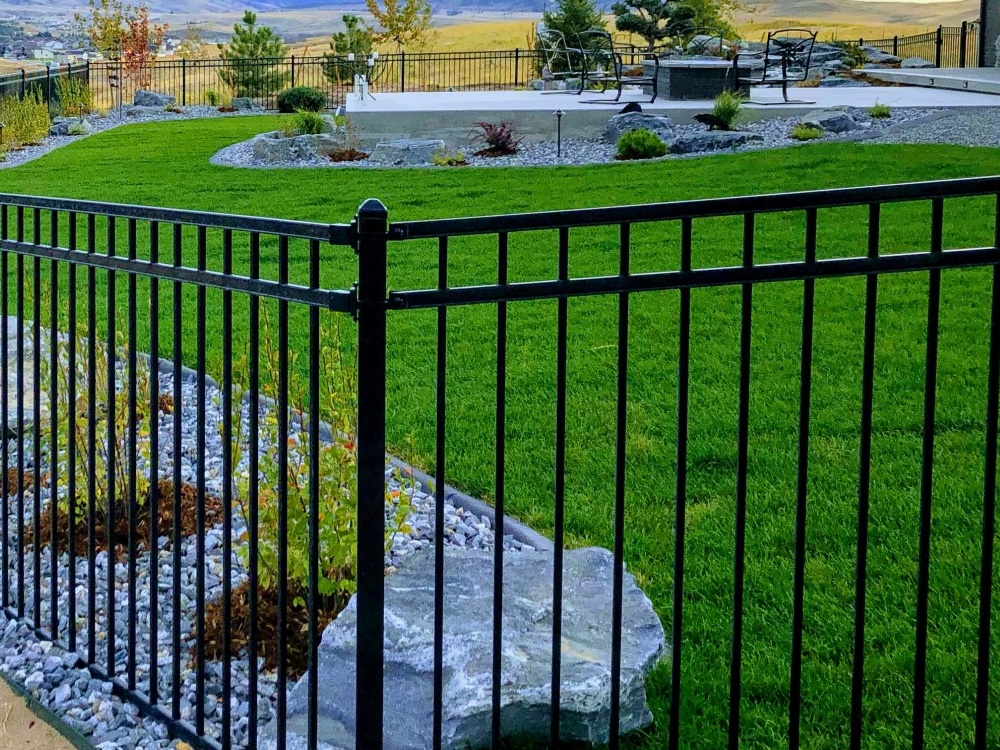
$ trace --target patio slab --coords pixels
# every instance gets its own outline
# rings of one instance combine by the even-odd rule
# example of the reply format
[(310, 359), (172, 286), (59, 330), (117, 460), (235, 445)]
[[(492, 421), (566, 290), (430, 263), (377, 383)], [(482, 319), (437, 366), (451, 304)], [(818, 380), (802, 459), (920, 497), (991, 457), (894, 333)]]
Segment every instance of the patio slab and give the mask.
[[(442, 139), (450, 146), (467, 145), (474, 122), (507, 120), (513, 123), (518, 133), (528, 140), (548, 140), (554, 138), (556, 126), (555, 110), (563, 110), (562, 133), (564, 138), (590, 138), (601, 132), (609, 117), (629, 102), (640, 102), (645, 112), (668, 115), (679, 124), (692, 123), (695, 115), (712, 111), (712, 102), (708, 100), (672, 101), (662, 99), (649, 105), (647, 96), (638, 91), (626, 91), (618, 103), (594, 103), (595, 99), (613, 99), (613, 94), (586, 93), (582, 96), (525, 91), (493, 92), (464, 91), (458, 92), (382, 93), (361, 102), (353, 96), (348, 98), (346, 109), (363, 144), (369, 146), (375, 142), (399, 138), (430, 137)], [(808, 100), (808, 104), (784, 104), (779, 89), (753, 89), (750, 103), (746, 109), (748, 118), (759, 119), (800, 115), (820, 109), (839, 107), (870, 107), (879, 102), (895, 108), (917, 108), (938, 109), (1000, 107), (1000, 96), (949, 89), (893, 86), (889, 87), (801, 88), (789, 90), (793, 98)]]
[(889, 82), (905, 84), (909, 86), (932, 88), (936, 90), (951, 90), (996, 95), (1000, 94), (1000, 68), (941, 68), (939, 69), (898, 69), (870, 70), (864, 71), (875, 78)]

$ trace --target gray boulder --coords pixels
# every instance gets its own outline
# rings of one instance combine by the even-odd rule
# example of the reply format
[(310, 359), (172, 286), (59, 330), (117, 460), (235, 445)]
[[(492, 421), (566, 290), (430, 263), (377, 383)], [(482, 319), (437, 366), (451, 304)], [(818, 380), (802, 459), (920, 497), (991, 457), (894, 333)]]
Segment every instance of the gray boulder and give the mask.
[[(489, 746), (492, 708), (493, 569), (492, 552), (449, 548), (445, 559), (443, 748), (480, 748)], [(612, 553), (594, 548), (565, 552), (564, 565), (561, 701), (561, 727), (565, 741), (605, 744), (609, 738), (613, 570)], [(433, 747), (434, 555), (420, 552), (385, 580), (385, 750), (420, 750)], [(551, 553), (528, 552), (505, 555), (501, 711), (503, 737), (544, 742), (549, 733), (553, 602)], [(319, 649), (319, 747), (354, 750), (357, 601), (353, 598), (345, 611), (325, 630)], [(645, 679), (664, 653), (664, 632), (652, 605), (629, 574), (624, 575), (620, 733), (648, 726), (653, 718), (646, 705)], [(306, 747), (308, 680), (305, 676), (290, 692), (288, 707), (289, 747)], [(275, 747), (273, 723), (262, 739), (261, 748)]]
[(93, 129), (91, 123), (85, 119), (73, 117), (58, 117), (53, 119), (49, 132), (50, 136), (66, 136), (71, 135), (71, 129), (75, 135), (87, 135), (91, 133)]
[(132, 118), (139, 118), (152, 116), (161, 117), (166, 114), (165, 107), (169, 105), (159, 106), (146, 106), (143, 105), (127, 107), (124, 109), (125, 115)]
[(163, 108), (167, 106), (174, 105), (176, 100), (174, 96), (167, 95), (144, 90), (140, 90), (135, 92), (133, 100), (133, 105), (139, 107), (154, 107)]
[(235, 97), (232, 101), (232, 107), (239, 112), (264, 112), (266, 111), (264, 107), (258, 104), (248, 97)]
[(818, 128), (827, 132), (838, 133), (849, 132), (863, 127), (847, 112), (838, 110), (821, 110), (808, 113), (800, 118), (800, 123), (807, 126)]
[(839, 59), (835, 59), (823, 63), (822, 68), (822, 73), (827, 76), (835, 74), (845, 69), (847, 65)]
[(897, 64), (901, 62), (901, 58), (897, 56), (890, 54), (869, 46), (860, 47), (865, 53), (868, 63), (880, 67)]
[(836, 77), (830, 77), (822, 80), (819, 84), (820, 87), (868, 87), (872, 85), (870, 83), (852, 78)]
[(253, 160), (266, 164), (284, 164), (328, 158), (332, 153), (345, 147), (344, 134), (332, 133), (313, 135), (285, 136), (280, 130), (257, 137), (252, 143)]
[(612, 117), (606, 127), (604, 136), (606, 141), (612, 144), (616, 144), (622, 135), (628, 132), (641, 129), (645, 129), (654, 133), (662, 139), (667, 140), (673, 133), (673, 123), (668, 116), (641, 112), (632, 112), (624, 114), (617, 114)]
[(376, 144), (370, 158), (372, 162), (389, 165), (420, 165), (433, 163), (434, 154), (445, 149), (445, 144), (443, 140), (423, 140), (399, 139)]
[(727, 150), (749, 143), (764, 140), (760, 134), (738, 131), (703, 131), (693, 134), (683, 135), (671, 140), (667, 143), (670, 153), (679, 154), (686, 154)]
[(933, 68), (935, 67), (934, 63), (919, 57), (910, 57), (901, 61), (900, 68), (919, 69)]

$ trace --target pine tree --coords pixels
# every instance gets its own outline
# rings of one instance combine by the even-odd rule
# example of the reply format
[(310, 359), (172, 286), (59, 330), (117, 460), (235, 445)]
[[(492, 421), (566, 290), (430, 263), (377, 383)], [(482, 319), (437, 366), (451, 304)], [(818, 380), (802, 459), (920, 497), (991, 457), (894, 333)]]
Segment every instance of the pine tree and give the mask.
[(581, 33), (592, 31), (602, 31), (606, 29), (605, 22), (600, 11), (592, 0), (558, 0), (555, 11), (546, 10), (543, 14), (543, 23), (546, 29), (561, 32), (569, 47), (576, 47), (579, 42), (578, 38)]
[(258, 27), (256, 13), (246, 10), (241, 24), (235, 24), (233, 37), (227, 45), (218, 44), (224, 68), (219, 72), (220, 79), (231, 89), (235, 96), (265, 97), (282, 89), (289, 80), (290, 74), (282, 69), (288, 50), (282, 39), (266, 26)]
[(638, 35), (647, 42), (646, 50), (651, 51), (664, 40), (679, 37), (691, 31), (696, 13), (690, 6), (677, 0), (617, 0), (612, 6), (617, 30)]
[(363, 58), (368, 56), (374, 48), (373, 30), (363, 23), (362, 19), (356, 15), (346, 14), (341, 18), (346, 28), (344, 32), (337, 32), (332, 35), (330, 46), (330, 53), (325, 54), (323, 70), (326, 79), (337, 86), (351, 81), (350, 68), (346, 68), (343, 64), (343, 57), (350, 54)]

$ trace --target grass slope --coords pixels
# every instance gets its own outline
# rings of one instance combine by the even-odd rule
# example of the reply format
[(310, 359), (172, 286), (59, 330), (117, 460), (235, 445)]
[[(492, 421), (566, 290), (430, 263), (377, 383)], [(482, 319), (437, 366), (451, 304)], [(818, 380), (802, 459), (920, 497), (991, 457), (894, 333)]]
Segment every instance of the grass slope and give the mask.
[[(774, 152), (590, 168), (402, 171), (242, 171), (208, 166), (215, 149), (275, 126), (273, 118), (136, 126), (96, 136), (0, 176), (0, 190), (326, 221), (347, 221), (364, 198), (381, 197), (394, 220), (629, 203), (1000, 173), (1000, 151), (961, 148), (822, 144)], [(969, 747), (973, 731), (990, 274), (984, 270), (945, 273), (943, 285), (930, 611), (928, 748)], [(844, 748), (849, 719), (864, 280), (823, 280), (817, 284), (806, 568), (803, 698), (803, 747)], [(875, 402), (865, 701), (865, 748), (909, 746), (927, 292), (925, 274), (880, 279)], [(783, 744), (787, 729), (802, 283), (764, 285), (754, 291), (742, 746), (767, 749)], [(684, 613), (682, 747), (707, 749), (725, 745), (732, 599), (740, 292), (729, 288), (693, 291), (690, 441)], [(627, 458), (627, 562), (669, 628), (672, 597), (678, 294), (656, 293), (632, 297)], [(570, 300), (566, 532), (572, 545), (612, 545), (617, 299)], [(510, 512), (547, 531), (552, 525), (555, 365), (555, 302), (511, 304), (509, 328), (507, 501)], [(475, 494), (493, 496), (496, 310), (484, 307), (450, 310), (448, 348), (448, 477)], [(435, 313), (406, 311), (390, 315), (390, 441), (395, 451), (433, 469)], [(988, 200), (959, 200), (945, 205), (946, 247), (992, 245), (995, 206)], [(757, 261), (772, 262), (803, 257), (804, 221), (801, 214), (778, 214), (757, 220)], [(864, 211), (843, 208), (819, 216), (819, 257), (863, 254), (867, 230)], [(928, 249), (929, 205), (885, 207), (882, 250), (889, 253)], [(740, 255), (740, 220), (695, 222), (694, 266), (737, 265)], [(450, 283), (487, 283), (496, 276), (496, 238), (463, 238), (450, 243)], [(616, 273), (617, 230), (594, 229), (571, 233), (570, 274)], [(554, 231), (511, 237), (511, 280), (551, 278), (557, 266)], [(391, 288), (424, 288), (436, 284), (436, 244), (419, 242), (390, 247)], [(633, 227), (633, 271), (664, 270), (678, 265), (678, 229), (673, 226)], [(642, 747), (665, 747), (669, 670), (664, 667), (650, 682), (656, 729), (635, 738)], [(348, 285), (357, 276), (351, 251), (324, 249), (324, 284)], [(217, 295), (211, 293), (210, 367), (218, 374), (221, 335)], [(304, 353), (304, 314), (294, 310), (290, 348)], [(303, 278), (304, 248), (292, 247), (293, 278)], [(237, 305), (236, 346), (245, 341), (245, 306)], [(210, 267), (219, 268), (219, 239), (210, 235)], [(185, 357), (193, 358), (193, 329), (184, 328)], [(1000, 724), (993, 722), (988, 743), (1000, 746)], [(264, 259), (273, 271), (275, 249), (267, 244)], [(995, 713), (1000, 695), (995, 679), (990, 703)], [(164, 354), (169, 352), (167, 316), (163, 317)], [(238, 267), (246, 261), (237, 240)]]

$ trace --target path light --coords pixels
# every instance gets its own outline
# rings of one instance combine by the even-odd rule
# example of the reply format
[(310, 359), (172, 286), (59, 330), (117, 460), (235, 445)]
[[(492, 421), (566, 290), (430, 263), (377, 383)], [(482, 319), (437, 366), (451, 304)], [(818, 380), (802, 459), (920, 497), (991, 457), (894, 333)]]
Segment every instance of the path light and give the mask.
[(565, 113), (561, 110), (557, 110), (553, 113), (557, 120), (557, 158), (561, 158), (561, 119)]

